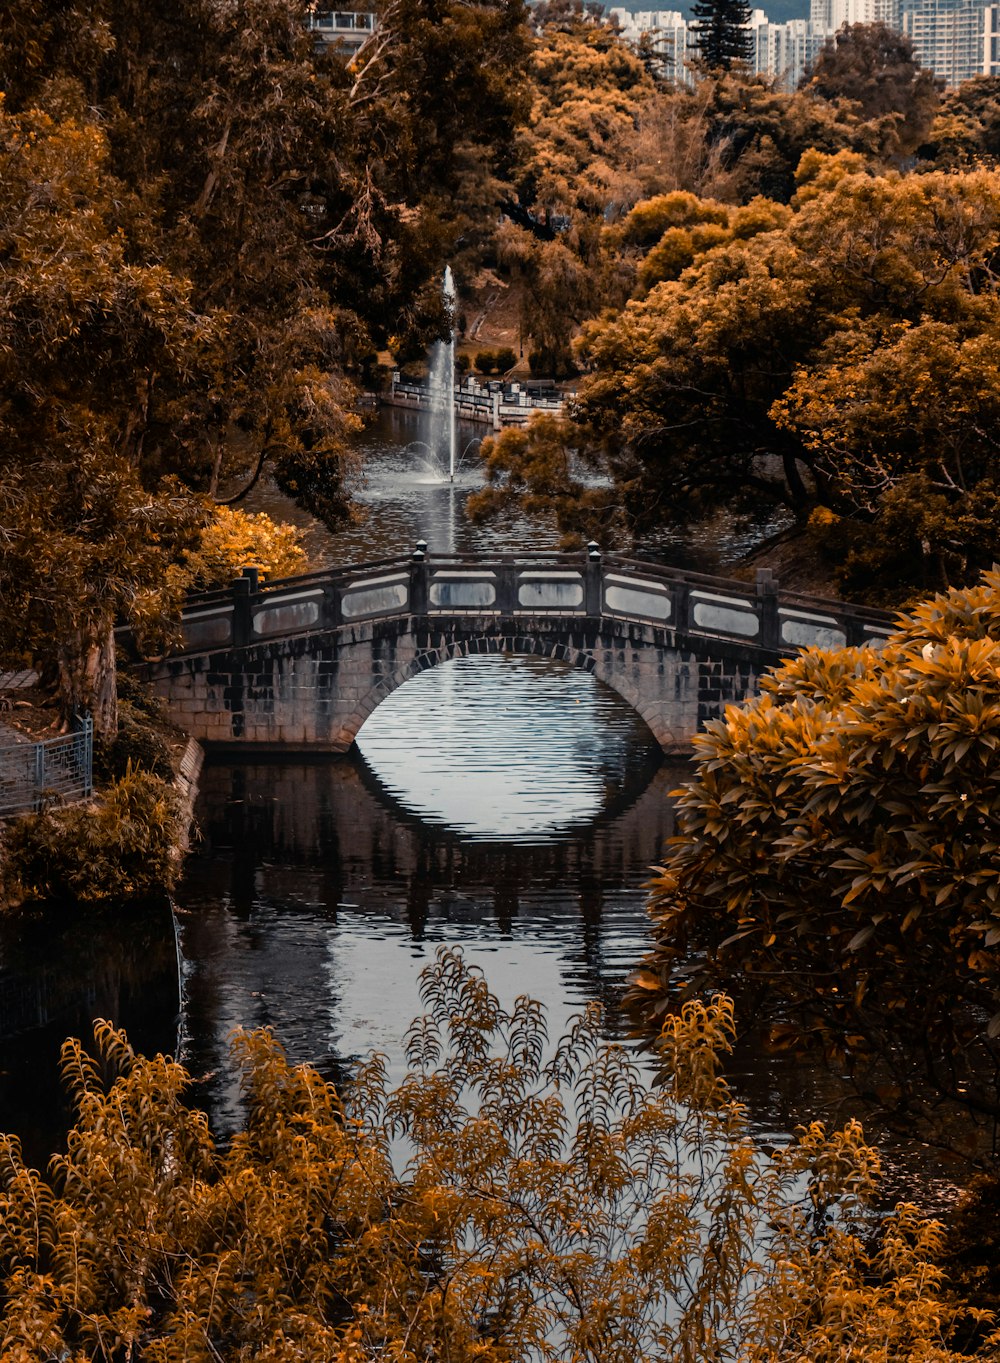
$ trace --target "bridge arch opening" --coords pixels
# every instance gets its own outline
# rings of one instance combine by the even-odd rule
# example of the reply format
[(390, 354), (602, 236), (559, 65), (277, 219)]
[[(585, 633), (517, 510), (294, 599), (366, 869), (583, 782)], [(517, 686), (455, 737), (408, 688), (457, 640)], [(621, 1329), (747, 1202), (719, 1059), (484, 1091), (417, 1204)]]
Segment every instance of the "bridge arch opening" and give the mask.
[(564, 665), (567, 672), (578, 670), (585, 672), (617, 694), (624, 703), (632, 708), (651, 733), (651, 739), (664, 751), (685, 750), (691, 736), (685, 732), (681, 738), (665, 725), (656, 705), (643, 704), (642, 690), (632, 685), (627, 669), (618, 665), (624, 653), (619, 654), (618, 662), (605, 650), (583, 648), (541, 635), (465, 637), (451, 635), (442, 637), (398, 668), (385, 675), (362, 696), (340, 731), (345, 741), (355, 741), (359, 732), (370, 716), (398, 689), (423, 673), (462, 658), (507, 657), (527, 657)]
[(660, 761), (660, 750), (649, 728), (632, 707), (585, 668), (535, 653), (469, 652), (420, 669), (387, 693), (357, 734), (357, 746), (369, 770), (392, 797), (423, 820), (449, 827), (469, 839), (552, 840), (627, 806), (646, 788)]

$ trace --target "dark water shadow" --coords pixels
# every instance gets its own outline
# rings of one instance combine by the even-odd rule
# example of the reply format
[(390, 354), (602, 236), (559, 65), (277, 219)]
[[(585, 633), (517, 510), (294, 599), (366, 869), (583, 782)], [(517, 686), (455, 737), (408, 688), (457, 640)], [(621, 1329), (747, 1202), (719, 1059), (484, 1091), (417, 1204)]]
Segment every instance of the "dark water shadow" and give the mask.
[(103, 1018), (126, 1030), (134, 1049), (147, 1053), (175, 1051), (179, 1005), (178, 969), (174, 925), (169, 903), (165, 902), (103, 911), (51, 908), (31, 915), (0, 918), (0, 1129), (19, 1135), (27, 1160), (43, 1168), (50, 1154), (63, 1147), (70, 1116), (58, 1070), (60, 1046), (68, 1035), (92, 1043), (94, 1018)]

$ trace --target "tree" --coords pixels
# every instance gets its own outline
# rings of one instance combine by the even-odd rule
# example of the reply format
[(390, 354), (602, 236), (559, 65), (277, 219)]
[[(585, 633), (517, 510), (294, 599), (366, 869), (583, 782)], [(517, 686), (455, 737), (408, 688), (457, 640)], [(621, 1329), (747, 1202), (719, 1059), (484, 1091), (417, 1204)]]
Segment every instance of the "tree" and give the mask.
[(896, 115), (866, 116), (861, 106), (844, 98), (822, 99), (806, 88), (791, 92), (779, 90), (764, 76), (753, 76), (740, 66), (701, 74), (693, 88), (658, 90), (655, 99), (641, 112), (627, 152), (629, 168), (648, 196), (679, 189), (732, 204), (748, 202), (760, 195), (787, 204), (797, 192), (796, 171), (804, 155), (812, 151), (832, 155), (849, 150), (877, 165), (899, 158), (899, 133)]
[(428, 288), (474, 216), (492, 223), (501, 193), (496, 177), (509, 160), (528, 39), (521, 0), (427, 6), (406, 0), (384, 7), (376, 35), (352, 60), (314, 50), (306, 0), (190, 0), (168, 7), (102, 0), (82, 14), (58, 0), (12, 0), (0, 40), (0, 74), (7, 101), (0, 118), (0, 363), (2, 367), (0, 576), (5, 648), (35, 657), (59, 687), (64, 709), (91, 708), (99, 728), (114, 732), (113, 623), (153, 624), (177, 605), (168, 570), (206, 514), (201, 493), (238, 501), (267, 467), (283, 489), (333, 526), (348, 513), (349, 436), (358, 429), (353, 381), (391, 330), (433, 331), (440, 321), (440, 290)]
[(598, 308), (601, 296), (600, 265), (593, 269), (581, 256), (580, 251), (564, 240), (540, 241), (522, 228), (508, 222), (501, 225), (497, 233), (497, 256), (521, 286), (521, 332), (531, 338), (538, 372), (564, 379), (575, 371), (571, 344), (574, 329)]
[(843, 586), (858, 599), (892, 598), (891, 584), (906, 579), (928, 588), (966, 581), (995, 560), (995, 523), (1000, 450), (995, 434), (1000, 416), (1000, 386), (995, 382), (1000, 353), (1000, 331), (933, 321), (888, 324), (880, 320), (869, 327), (859, 326), (833, 337), (821, 351), (822, 361), (799, 371), (771, 412), (779, 424), (796, 430), (815, 457), (815, 472), (826, 488), (840, 490), (840, 505), (879, 523), (883, 532), (871, 543), (860, 524), (843, 538), (848, 551), (839, 575)]
[(255, 568), (261, 581), (308, 572), (308, 559), (301, 542), (301, 532), (293, 525), (273, 522), (265, 513), (250, 514), (224, 506), (214, 508), (206, 524), (201, 527), (196, 546), (184, 551), (180, 564), (173, 570), (187, 590), (206, 590), (226, 586), (246, 568)]
[(919, 149), (920, 158), (942, 169), (953, 167), (969, 168), (977, 162), (995, 165), (1000, 151), (1000, 80), (995, 77), (978, 76), (944, 92), (934, 122)]
[(749, 61), (752, 41), (750, 30), (751, 8), (747, 0), (695, 0), (691, 10), (694, 20), (692, 25), (700, 62), (707, 71), (727, 71), (736, 63)]
[[(878, 588), (895, 601), (979, 572), (993, 561), (989, 540), (982, 532), (1000, 472), (994, 435), (996, 349), (1000, 318), (995, 272), (1000, 176), (991, 170), (913, 175), (879, 173), (857, 153), (803, 155), (796, 194), (790, 206), (759, 198), (738, 207), (676, 191), (639, 203), (607, 235), (623, 246), (637, 282), (636, 295), (619, 311), (608, 309), (582, 326), (574, 348), (584, 374), (577, 395), (568, 443), (598, 462), (617, 490), (621, 532), (633, 541), (664, 523), (698, 519), (725, 506), (737, 512), (782, 505), (805, 523), (815, 509), (843, 523), (841, 558), (888, 517), (898, 517), (908, 479), (918, 478), (949, 507), (925, 554), (914, 536), (915, 556), (895, 556)], [(527, 490), (533, 476), (524, 460), (497, 472)]]
[(948, 1339), (962, 1313), (947, 1301), (936, 1264), (942, 1229), (905, 1203), (885, 1218), (877, 1243), (862, 1231), (864, 1208), (876, 1185), (879, 1161), (855, 1122), (829, 1135), (814, 1122), (788, 1148), (767, 1154), (754, 1145), (744, 1110), (731, 1098), (719, 1071), (733, 1031), (729, 1001), (690, 1005), (663, 1029), (672, 1077), (666, 1090), (650, 1091), (629, 1052), (601, 1042), (599, 1009), (578, 1018), (548, 1056), (544, 1011), (524, 996), (508, 1012), (457, 953), (443, 950), (421, 978), (427, 1014), (409, 1029), (409, 1069), (398, 1089), (389, 1090), (382, 1056), (371, 1057), (342, 1096), (307, 1066), (291, 1066), (269, 1033), (237, 1034), (233, 1047), (242, 1072), (247, 1124), (225, 1147), (216, 1146), (203, 1115), (185, 1100), (190, 1077), (176, 1061), (136, 1056), (122, 1034), (99, 1022), (93, 1058), (71, 1039), (63, 1048), (63, 1070), (78, 1113), (65, 1153), (52, 1160), (53, 1184), (25, 1166), (13, 1137), (0, 1141), (0, 1279), (5, 1355), (14, 1363), (61, 1355), (100, 1362), (136, 1357), (155, 1363), (280, 1363), (306, 1357), (348, 1363), (391, 1357), (402, 1363), (445, 1357), (455, 1363), (631, 1363), (644, 1357), (773, 1363), (792, 1357), (833, 1360), (916, 1357), (961, 1363)]
[(473, 521), (483, 521), (514, 505), (528, 514), (544, 516), (554, 514), (567, 548), (579, 545), (581, 539), (601, 538), (605, 543), (616, 527), (617, 513), (615, 490), (602, 485), (587, 485), (572, 449), (573, 427), (565, 420), (549, 413), (537, 413), (526, 427), (510, 427), (483, 442), (485, 486), (469, 497), (467, 507)]
[(655, 96), (655, 85), (638, 57), (612, 28), (577, 16), (558, 18), (544, 27), (535, 40), (529, 67), (533, 102), (518, 174), (519, 201), (537, 215), (602, 216), (609, 206), (627, 201), (636, 189), (623, 174), (622, 151), (631, 139), (636, 121)]
[(139, 629), (161, 618), (171, 604), (167, 570), (172, 554), (192, 532), (199, 514), (176, 485), (145, 486), (132, 456), (135, 425), (144, 400), (147, 374), (180, 367), (200, 326), (185, 285), (161, 266), (132, 263), (116, 221), (122, 188), (108, 170), (108, 142), (99, 130), (70, 119), (59, 122), (39, 113), (16, 117), (0, 111), (0, 256), (7, 262), (0, 280), (0, 379), (0, 619), (6, 652), (34, 657), (56, 686), (66, 715), (89, 709), (99, 732), (115, 733), (114, 624), (122, 616)]
[(884, 650), (808, 650), (764, 679), (760, 698), (742, 707), (733, 706), (698, 739), (696, 778), (678, 793), (678, 832), (653, 883), (654, 950), (631, 995), (656, 1027), (661, 1010), (720, 987), (734, 990), (746, 1019), (762, 1026), (776, 1045), (814, 1049), (851, 1074), (860, 1092), (906, 1129), (947, 1143), (949, 1107), (991, 1126), (1000, 1113), (996, 1076), (1000, 1053), (1000, 803), (993, 774), (1000, 737), (1000, 573), (992, 572), (978, 586), (937, 597), (905, 616)]
[(641, 60), (621, 39), (614, 27), (566, 6), (542, 10), (529, 64), (531, 108), (518, 140), (518, 156), (514, 176), (517, 197), (506, 205), (507, 218), (494, 237), (498, 263), (513, 277), (521, 296), (521, 330), (531, 343), (536, 371), (562, 377), (574, 372), (570, 343), (575, 326), (598, 309), (609, 288), (614, 289), (614, 268), (600, 249), (604, 219), (617, 216), (640, 195), (639, 185), (627, 162), (636, 124), (655, 99), (656, 89)]
[(492, 222), (502, 193), (497, 178), (511, 158), (514, 124), (524, 104), (521, 75), (528, 39), (521, 0), (427, 6), (406, 0), (382, 7), (378, 30), (353, 58), (315, 49), (306, 0), (240, 0), (231, 6), (196, 0), (167, 8), (104, 0), (90, 23), (66, 15), (60, 0), (18, 0), (0, 52), (15, 113), (37, 106), (97, 123), (107, 139), (110, 169), (128, 190), (119, 224), (135, 260), (156, 260), (186, 282), (202, 327), (182, 373), (150, 373), (134, 440), (145, 469), (177, 473), (200, 490), (236, 483), (268, 462), (284, 487), (333, 525), (347, 513), (343, 474), (354, 390), (344, 375), (358, 375), (389, 334), (420, 327), (429, 335), (440, 322), (440, 304), (429, 287), (463, 235), (482, 233), (473, 220)]
[(915, 57), (912, 39), (880, 22), (870, 24), (846, 24), (826, 42), (812, 66), (802, 77), (801, 87), (823, 100), (847, 100), (859, 106), (865, 120), (891, 116), (898, 120), (900, 154), (909, 155), (920, 145), (929, 131), (940, 101), (939, 87), (931, 70), (921, 67)]

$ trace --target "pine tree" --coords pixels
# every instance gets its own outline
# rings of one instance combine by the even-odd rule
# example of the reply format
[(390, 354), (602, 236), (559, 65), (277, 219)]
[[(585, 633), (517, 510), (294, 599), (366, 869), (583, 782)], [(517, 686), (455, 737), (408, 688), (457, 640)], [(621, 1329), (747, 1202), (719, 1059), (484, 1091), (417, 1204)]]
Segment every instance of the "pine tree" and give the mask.
[(747, 0), (696, 0), (692, 7), (693, 25), (700, 64), (708, 70), (729, 70), (734, 61), (748, 61), (751, 54), (751, 35), (748, 27), (751, 16), (751, 7)]

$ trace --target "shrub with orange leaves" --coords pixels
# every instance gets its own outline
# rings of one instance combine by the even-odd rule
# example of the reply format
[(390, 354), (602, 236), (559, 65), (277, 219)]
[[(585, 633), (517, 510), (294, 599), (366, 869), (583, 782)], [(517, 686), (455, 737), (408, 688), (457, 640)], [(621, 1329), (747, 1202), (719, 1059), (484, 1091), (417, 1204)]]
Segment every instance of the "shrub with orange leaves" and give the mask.
[(390, 1090), (383, 1057), (372, 1056), (341, 1094), (309, 1067), (291, 1065), (268, 1032), (238, 1033), (233, 1046), (243, 1074), (246, 1126), (225, 1148), (213, 1141), (205, 1116), (185, 1101), (190, 1077), (175, 1060), (136, 1056), (121, 1033), (99, 1023), (96, 1058), (67, 1041), (62, 1064), (78, 1112), (65, 1155), (53, 1158), (49, 1182), (24, 1165), (15, 1139), (0, 1141), (0, 1337), (9, 1363), (54, 1359), (183, 1363), (392, 1360), (396, 1363), (635, 1363), (639, 1360), (921, 1360), (960, 1363), (946, 1342), (957, 1312), (945, 1300), (934, 1259), (940, 1230), (905, 1204), (887, 1218), (873, 1247), (863, 1212), (878, 1178), (878, 1158), (855, 1123), (829, 1135), (815, 1123), (784, 1151), (762, 1152), (719, 1073), (734, 1030), (731, 1002), (692, 1003), (665, 1024), (673, 1068), (666, 1087), (653, 1090), (628, 1050), (602, 1042), (599, 1009), (591, 1008), (550, 1048), (542, 1005), (523, 996), (507, 1011), (459, 953), (443, 949), (421, 977), (426, 1013), (408, 1032), (408, 1073)]
[(975, 587), (938, 596), (905, 616), (885, 649), (808, 650), (765, 677), (759, 699), (732, 707), (698, 739), (696, 777), (677, 794), (679, 827), (651, 887), (656, 946), (631, 992), (651, 1028), (678, 999), (722, 989), (738, 992), (742, 1008), (784, 1045), (816, 1046), (870, 1093), (879, 1091), (908, 1129), (942, 1132), (942, 1113), (961, 1111), (965, 1138), (970, 1114), (991, 1125), (1000, 1114), (1000, 789), (996, 779), (1000, 729), (1000, 572), (994, 571)]

